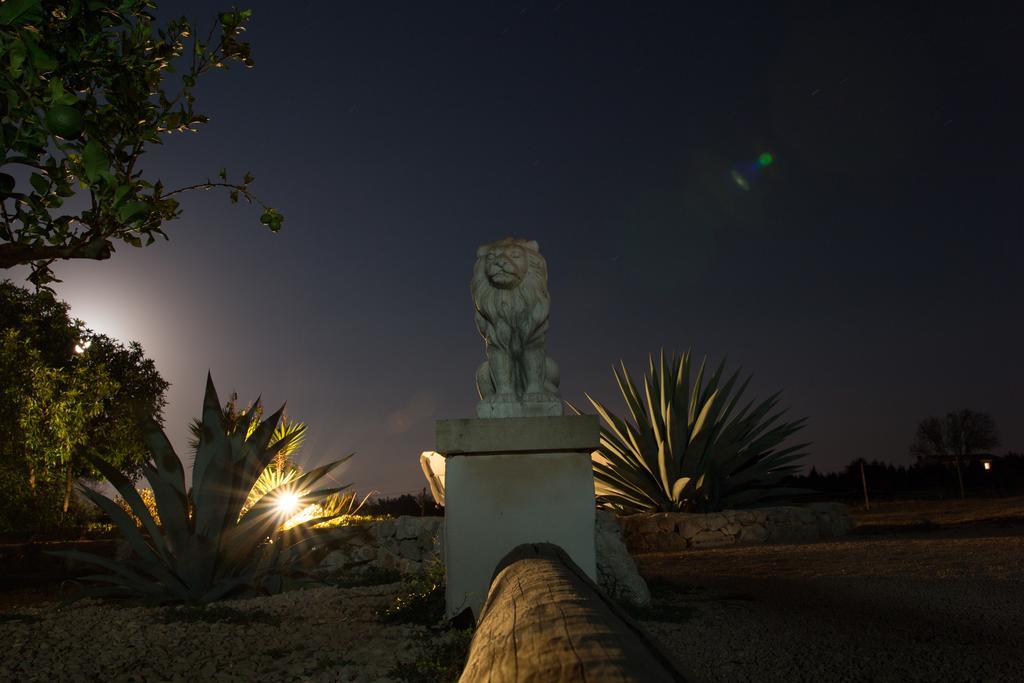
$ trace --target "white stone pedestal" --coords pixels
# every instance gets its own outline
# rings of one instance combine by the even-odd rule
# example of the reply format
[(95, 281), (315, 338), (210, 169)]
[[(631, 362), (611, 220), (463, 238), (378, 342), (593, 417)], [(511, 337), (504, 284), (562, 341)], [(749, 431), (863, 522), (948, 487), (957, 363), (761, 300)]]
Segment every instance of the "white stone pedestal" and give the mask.
[[(523, 543), (548, 542), (561, 546), (590, 577), (596, 580), (594, 536), (595, 504), (591, 454), (600, 443), (597, 416), (540, 417), (450, 420), (437, 422), (436, 453), (420, 457), (436, 498), (439, 486), (445, 507), (444, 549), (447, 578), (447, 615), (453, 616), (469, 606), (476, 617), (486, 597), (495, 566), (510, 550)], [(441, 462), (437, 454), (443, 456), (443, 472), (439, 472)]]

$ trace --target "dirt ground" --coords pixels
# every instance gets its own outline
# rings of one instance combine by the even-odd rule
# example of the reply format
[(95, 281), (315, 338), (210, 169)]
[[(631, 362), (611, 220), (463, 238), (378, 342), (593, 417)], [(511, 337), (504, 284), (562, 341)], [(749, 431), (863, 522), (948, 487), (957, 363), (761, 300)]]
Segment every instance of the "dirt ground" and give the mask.
[(1019, 516), (988, 513), (986, 504), (947, 509), (932, 504), (902, 505), (904, 509), (877, 507), (868, 519), (858, 514), (858, 532), (838, 540), (808, 544), (751, 546), (641, 555), (637, 559), (641, 571), (651, 584), (656, 605), (643, 622), (677, 655), (697, 681), (1024, 681), (1024, 520)]
[(865, 510), (862, 505), (851, 509), (858, 527), (862, 531), (888, 527), (922, 526), (946, 526), (974, 524), (980, 522), (1017, 520), (1024, 521), (1024, 497), (1003, 498), (970, 498), (963, 500), (899, 501), (872, 502), (870, 510)]

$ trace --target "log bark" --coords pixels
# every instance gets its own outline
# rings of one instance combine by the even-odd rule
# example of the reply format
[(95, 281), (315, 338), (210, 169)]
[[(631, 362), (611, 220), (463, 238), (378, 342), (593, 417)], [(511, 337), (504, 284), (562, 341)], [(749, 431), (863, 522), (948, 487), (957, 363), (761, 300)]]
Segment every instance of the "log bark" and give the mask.
[(516, 682), (559, 683), (573, 681), (657, 683), (664, 681), (686, 681), (680, 665), (598, 588), (560, 547), (550, 544), (525, 544), (514, 549), (498, 565), (472, 641), (460, 683), (495, 683)]

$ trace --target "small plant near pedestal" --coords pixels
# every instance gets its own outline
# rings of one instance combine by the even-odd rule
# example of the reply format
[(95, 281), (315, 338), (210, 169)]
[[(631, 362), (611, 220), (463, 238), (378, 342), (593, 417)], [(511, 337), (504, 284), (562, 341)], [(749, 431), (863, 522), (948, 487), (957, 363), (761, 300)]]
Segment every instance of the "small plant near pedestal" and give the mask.
[(433, 561), (424, 574), (407, 577), (405, 590), (379, 615), (384, 622), (424, 625), (435, 631), (443, 632), (429, 650), (409, 662), (398, 662), (389, 673), (390, 677), (406, 683), (445, 683), (457, 680), (465, 664), (474, 628), (461, 628), (458, 617), (453, 620), (445, 620), (445, 571), (442, 561)]
[(429, 625), (435, 625), (443, 621), (445, 610), (445, 572), (443, 563), (436, 561), (429, 565), (428, 570), (423, 574), (409, 576), (405, 580), (405, 587), (401, 595), (396, 598), (393, 603), (381, 612), (382, 619), (389, 622), (410, 623)]

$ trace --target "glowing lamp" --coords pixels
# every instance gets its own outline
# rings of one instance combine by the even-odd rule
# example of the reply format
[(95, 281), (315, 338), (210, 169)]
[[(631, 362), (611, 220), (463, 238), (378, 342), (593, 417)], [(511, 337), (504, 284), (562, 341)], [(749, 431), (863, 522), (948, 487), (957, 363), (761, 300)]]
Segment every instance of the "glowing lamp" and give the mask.
[(984, 470), (989, 471), (992, 469), (992, 465), (993, 461), (989, 459), (986, 459), (981, 461)]
[(299, 506), (299, 496), (293, 492), (288, 492), (278, 495), (275, 505), (280, 513), (285, 517), (291, 517), (297, 510)]

